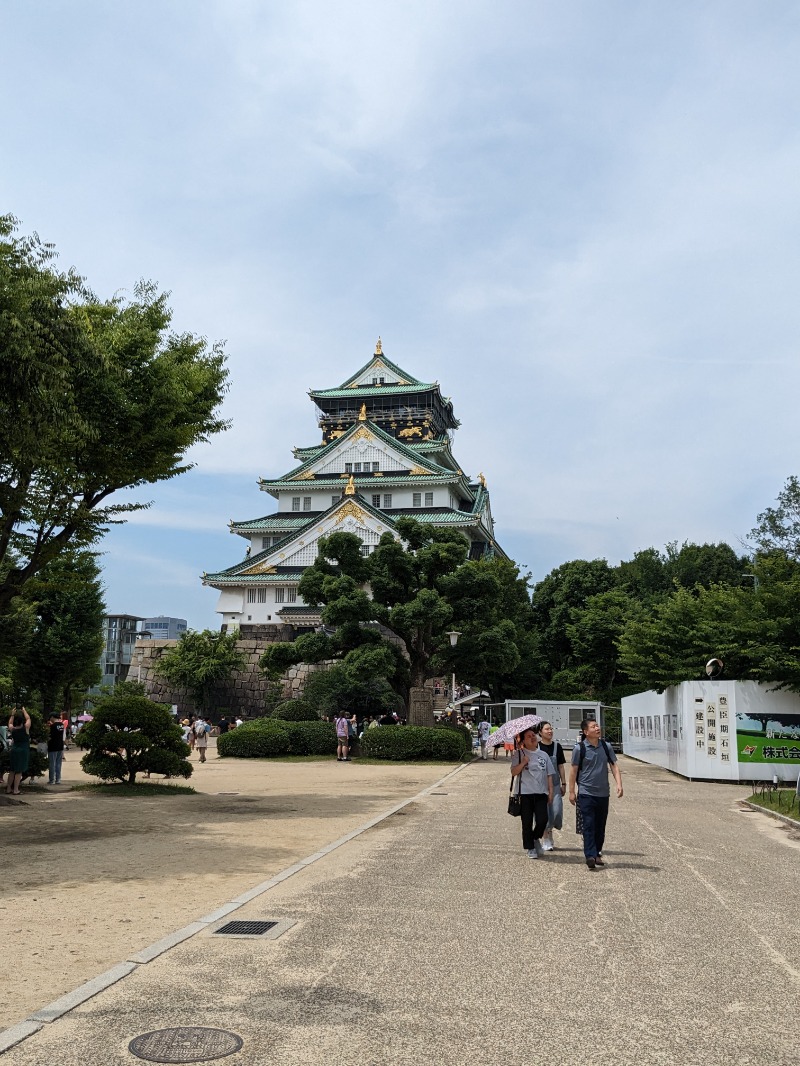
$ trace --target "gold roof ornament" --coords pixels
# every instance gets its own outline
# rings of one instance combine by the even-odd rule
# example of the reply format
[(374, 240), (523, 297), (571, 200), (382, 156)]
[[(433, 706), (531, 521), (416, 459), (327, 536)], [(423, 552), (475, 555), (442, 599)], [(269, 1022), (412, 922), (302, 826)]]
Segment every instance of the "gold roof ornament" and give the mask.
[(339, 525), (348, 518), (352, 518), (359, 522), (363, 522), (365, 519), (364, 511), (356, 504), (352, 501), (349, 501), (340, 508), (335, 517), (334, 524)]
[(481, 485), (485, 490), (486, 487), (486, 480), (485, 476), (482, 471), (479, 474), (479, 481)]
[(365, 422), (367, 419), (367, 411), (366, 404), (362, 403), (359, 413), (358, 418), (358, 422)]
[(356, 491), (354, 483), (354, 479), (353, 475), (350, 475), (348, 482), (344, 490), (344, 495), (351, 496), (355, 495)]
[(382, 344), (381, 337), (379, 336), (376, 343), (375, 351), (374, 355), (382, 355)]

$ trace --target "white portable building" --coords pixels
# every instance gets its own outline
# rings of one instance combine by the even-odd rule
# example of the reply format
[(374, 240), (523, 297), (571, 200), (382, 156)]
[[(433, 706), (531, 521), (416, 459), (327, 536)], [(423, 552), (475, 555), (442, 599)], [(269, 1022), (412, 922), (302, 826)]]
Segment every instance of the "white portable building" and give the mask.
[(726, 780), (744, 782), (776, 779), (780, 782), (797, 782), (800, 766), (800, 698), (797, 694), (752, 681), (697, 680), (671, 686), (662, 693), (649, 691), (622, 698), (622, 740), (624, 754), (671, 770), (690, 779)]
[(572, 747), (577, 742), (582, 720), (596, 719), (604, 730), (605, 726), (603, 715), (604, 705), (598, 702), (588, 701), (552, 701), (532, 699), (505, 700), (505, 722), (529, 714), (535, 714), (552, 723), (555, 739), (564, 747)]

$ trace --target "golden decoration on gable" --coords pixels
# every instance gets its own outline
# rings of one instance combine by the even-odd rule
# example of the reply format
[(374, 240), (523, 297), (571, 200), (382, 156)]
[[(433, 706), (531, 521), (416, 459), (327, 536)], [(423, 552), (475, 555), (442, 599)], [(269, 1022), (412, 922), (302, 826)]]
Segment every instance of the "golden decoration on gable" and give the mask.
[(364, 426), (360, 426), (353, 434), (351, 438), (352, 441), (365, 440), (373, 440), (374, 436), (369, 429)]
[(242, 572), (241, 576), (261, 574), (277, 574), (276, 568), (272, 565), (268, 565), (262, 562), (253, 566)]
[(435, 476), (431, 471), (426, 469), (419, 466), (416, 466), (411, 468), (409, 472), (411, 475), (422, 476)]
[(309, 470), (294, 476), (291, 480), (295, 481), (300, 480), (310, 480), (315, 479), (315, 472)]
[(356, 490), (353, 475), (350, 475), (348, 482), (344, 490), (344, 494), (348, 496), (356, 495)]
[(332, 440), (342, 436), (344, 431), (340, 429), (330, 431), (328, 435), (330, 440)]
[(335, 524), (340, 524), (350, 516), (358, 522), (363, 522), (365, 518), (365, 514), (361, 507), (360, 507), (352, 501), (349, 501), (342, 506), (335, 516)]

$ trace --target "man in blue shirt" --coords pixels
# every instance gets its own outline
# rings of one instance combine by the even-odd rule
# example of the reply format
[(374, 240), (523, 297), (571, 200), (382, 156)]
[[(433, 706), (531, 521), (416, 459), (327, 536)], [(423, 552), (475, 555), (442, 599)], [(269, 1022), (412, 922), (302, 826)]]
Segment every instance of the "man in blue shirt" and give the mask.
[[(583, 720), (581, 727), (585, 739), (573, 748), (569, 785), (569, 800), (572, 805), (577, 805), (582, 817), (584, 849), (587, 866), (591, 870), (605, 865), (602, 855), (609, 804), (610, 792), (608, 774), (609, 767), (616, 783), (617, 798), (624, 796), (621, 775), (615, 754), (608, 743), (601, 740), (601, 728), (595, 720)], [(576, 795), (576, 784), (580, 788)]]

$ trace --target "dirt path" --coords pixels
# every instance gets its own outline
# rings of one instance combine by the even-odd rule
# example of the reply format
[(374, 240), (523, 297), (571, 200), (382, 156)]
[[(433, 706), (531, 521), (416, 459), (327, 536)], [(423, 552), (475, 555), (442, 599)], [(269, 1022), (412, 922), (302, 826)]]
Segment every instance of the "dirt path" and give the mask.
[(200, 794), (170, 797), (116, 797), (68, 790), (66, 786), (89, 781), (79, 768), (80, 752), (67, 752), (61, 787), (23, 794), (24, 804), (0, 807), (0, 954), (15, 979), (0, 986), (0, 1028), (9, 1026), (131, 954), (195, 919), (444, 776), (450, 768), (442, 765), (363, 765), (325, 760), (289, 763), (252, 760), (218, 760), (213, 750), (206, 765), (196, 763), (191, 784)]

